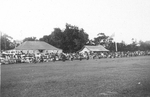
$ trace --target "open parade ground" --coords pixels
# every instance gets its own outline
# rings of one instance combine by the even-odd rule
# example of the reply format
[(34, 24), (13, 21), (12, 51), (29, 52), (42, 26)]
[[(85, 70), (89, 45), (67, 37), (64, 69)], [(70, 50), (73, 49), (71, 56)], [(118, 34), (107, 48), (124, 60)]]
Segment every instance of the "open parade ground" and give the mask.
[(99, 59), (81, 60), (67, 61), (63, 62), (59, 61), (54, 62), (30, 64), (28, 63), (1, 65), (1, 97), (150, 97), (150, 56), (140, 56), (136, 57), (119, 58)]

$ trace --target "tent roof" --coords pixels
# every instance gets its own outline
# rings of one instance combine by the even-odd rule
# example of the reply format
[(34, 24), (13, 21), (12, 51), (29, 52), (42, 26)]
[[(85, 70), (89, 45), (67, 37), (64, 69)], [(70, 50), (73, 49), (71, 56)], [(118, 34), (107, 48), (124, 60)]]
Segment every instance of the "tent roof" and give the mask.
[(85, 46), (85, 48), (89, 49), (91, 51), (110, 51), (108, 50), (101, 45), (97, 45), (99, 46)]
[(43, 41), (26, 41), (22, 43), (22, 44), (15, 48), (17, 50), (61, 50)]

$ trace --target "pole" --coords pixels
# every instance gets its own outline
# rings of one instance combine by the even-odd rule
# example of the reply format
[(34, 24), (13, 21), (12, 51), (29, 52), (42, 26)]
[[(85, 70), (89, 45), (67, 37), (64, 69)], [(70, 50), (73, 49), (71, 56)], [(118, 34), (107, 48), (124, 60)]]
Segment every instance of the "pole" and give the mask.
[(115, 41), (115, 47), (116, 53), (118, 51), (117, 48), (117, 43)]
[(2, 32), (0, 32), (1, 36), (0, 34), (0, 54), (2, 50), (2, 43), (1, 45), (2, 41)]
[(4, 38), (5, 46), (5, 51), (6, 49), (6, 35)]

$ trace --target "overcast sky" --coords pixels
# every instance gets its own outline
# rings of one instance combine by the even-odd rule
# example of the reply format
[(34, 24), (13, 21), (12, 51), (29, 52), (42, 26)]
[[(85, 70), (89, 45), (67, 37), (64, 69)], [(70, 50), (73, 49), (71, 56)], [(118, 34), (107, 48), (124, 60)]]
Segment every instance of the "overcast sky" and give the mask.
[(67, 23), (78, 26), (80, 28), (84, 28), (85, 32), (89, 34), (89, 38), (92, 39), (97, 36), (98, 33), (105, 33), (106, 35), (110, 35), (114, 33), (115, 31), (115, 40), (119, 42), (119, 41), (123, 40), (127, 43), (130, 43), (132, 38), (134, 38), (138, 40), (144, 40), (142, 41), (150, 40), (150, 0), (0, 0), (0, 31), (4, 33), (6, 33), (11, 36), (16, 40), (20, 40), (25, 38), (26, 37), (34, 36), (38, 38), (40, 38), (44, 35), (48, 35), (52, 32), (54, 28), (58, 27), (62, 29), (66, 28), (65, 27), (66, 22)]

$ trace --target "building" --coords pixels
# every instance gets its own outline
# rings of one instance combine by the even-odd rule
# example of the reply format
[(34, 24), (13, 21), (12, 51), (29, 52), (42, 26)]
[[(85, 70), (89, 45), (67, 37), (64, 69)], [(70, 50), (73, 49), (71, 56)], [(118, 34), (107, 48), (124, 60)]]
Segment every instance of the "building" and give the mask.
[(16, 52), (31, 53), (53, 53), (51, 52), (55, 53), (58, 52), (56, 53), (61, 53), (62, 51), (62, 50), (51, 45), (43, 41), (26, 41), (24, 42), (17, 47), (15, 48)]
[(110, 50), (108, 50), (101, 45), (96, 45), (98, 46), (85, 46), (78, 52), (82, 53), (89, 52), (87, 53), (94, 52), (108, 52)]

